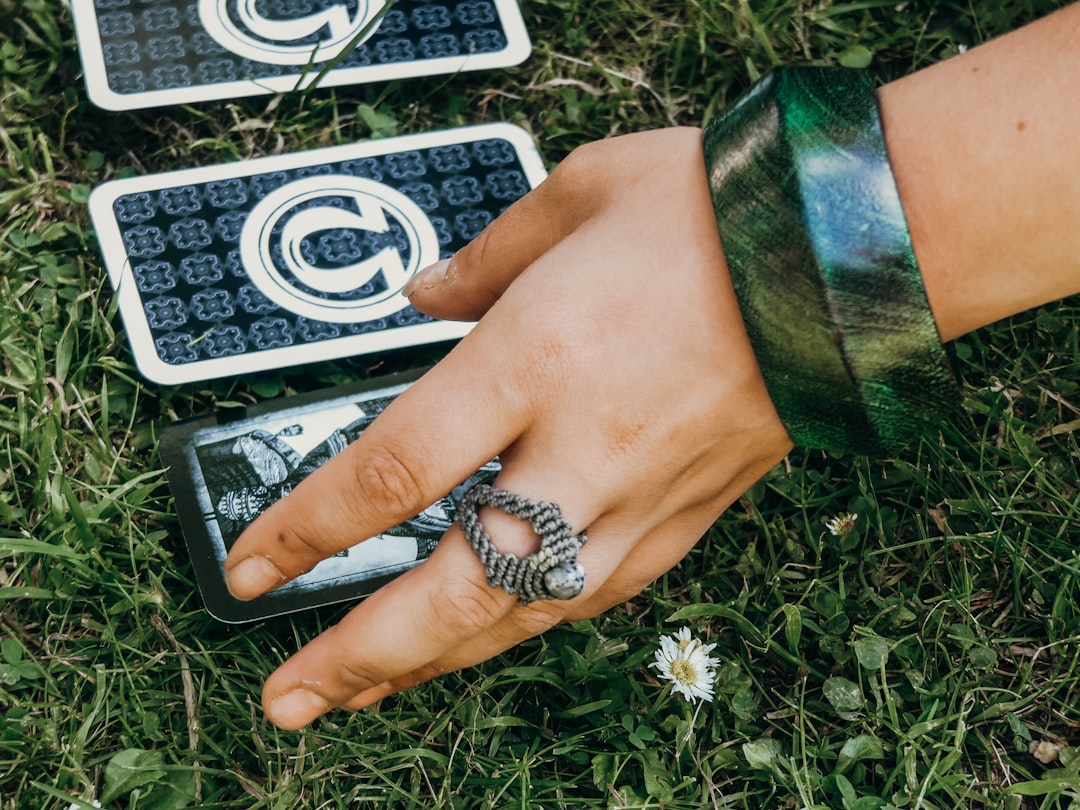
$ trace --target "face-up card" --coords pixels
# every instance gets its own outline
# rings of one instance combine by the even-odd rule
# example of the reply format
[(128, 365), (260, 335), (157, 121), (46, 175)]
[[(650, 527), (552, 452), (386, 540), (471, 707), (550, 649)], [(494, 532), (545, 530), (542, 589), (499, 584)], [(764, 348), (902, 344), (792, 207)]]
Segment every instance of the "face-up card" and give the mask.
[(273, 503), (290, 493), (303, 479), (350, 444), (416, 378), (414, 372), (274, 401), (247, 409), (242, 416), (212, 416), (166, 426), (161, 435), (159, 449), (198, 583), (209, 613), (229, 623), (251, 621), (298, 610), (360, 598), (426, 559), (456, 517), (456, 503), (466, 488), (493, 479), (500, 467), (493, 460), (446, 496), (411, 519), (316, 565), (312, 570), (275, 591), (246, 603), (235, 599), (226, 590), (223, 564), (228, 551), (244, 529)]
[(505, 67), (520, 63), (530, 54), (530, 43), (516, 0), (181, 0), (70, 0), (90, 99), (108, 110), (126, 110), (289, 91), (311, 85), (332, 86)]
[(400, 290), (417, 271), (463, 247), (506, 208), (545, 177), (543, 164), (528, 133), (509, 124), (492, 124), (107, 182), (91, 193), (90, 211), (136, 361), (143, 375), (162, 384), (177, 384), (456, 339), (467, 333), (469, 324), (436, 321), (414, 310)]

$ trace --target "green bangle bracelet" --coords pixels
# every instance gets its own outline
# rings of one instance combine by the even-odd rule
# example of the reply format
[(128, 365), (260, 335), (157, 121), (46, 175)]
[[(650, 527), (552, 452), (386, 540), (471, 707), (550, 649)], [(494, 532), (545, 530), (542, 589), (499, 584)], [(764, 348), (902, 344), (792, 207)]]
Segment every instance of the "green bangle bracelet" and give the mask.
[(703, 132), (706, 167), (720, 238), (749, 337), (776, 410), (795, 444), (836, 453), (890, 455), (926, 431), (959, 399), (957, 385), (929, 307), (885, 145), (871, 79), (863, 72), (839, 68), (785, 67), (768, 74)]

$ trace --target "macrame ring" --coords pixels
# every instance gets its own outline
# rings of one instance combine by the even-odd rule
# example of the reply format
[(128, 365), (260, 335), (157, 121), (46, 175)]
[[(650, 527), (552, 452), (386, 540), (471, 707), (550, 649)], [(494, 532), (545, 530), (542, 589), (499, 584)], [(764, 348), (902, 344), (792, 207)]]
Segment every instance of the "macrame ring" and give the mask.
[[(539, 600), (569, 600), (580, 594), (584, 587), (586, 578), (585, 570), (577, 560), (579, 551), (586, 541), (586, 532), (575, 534), (557, 504), (525, 498), (487, 484), (477, 484), (465, 492), (458, 505), (458, 517), (465, 537), (484, 565), (489, 586), (502, 588), (512, 595), (518, 595), (519, 603), (524, 606)], [(528, 521), (541, 542), (540, 550), (524, 558), (499, 552), (481, 523), (478, 512), (480, 506), (493, 507), (509, 515)]]
[(750, 341), (775, 408), (796, 445), (836, 452), (886, 456), (931, 430), (959, 399), (959, 391), (929, 306), (888, 155), (872, 80), (864, 71), (808, 66), (776, 68), (705, 129), (703, 142), (707, 174), (721, 242)]

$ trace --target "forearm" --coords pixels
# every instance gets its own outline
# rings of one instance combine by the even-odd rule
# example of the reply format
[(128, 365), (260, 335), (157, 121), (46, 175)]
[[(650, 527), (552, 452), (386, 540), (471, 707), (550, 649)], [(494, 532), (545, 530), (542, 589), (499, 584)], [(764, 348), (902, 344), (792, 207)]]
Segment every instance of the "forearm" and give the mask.
[(883, 87), (878, 93), (887, 144), (929, 299), (943, 339), (950, 340), (976, 328), (1040, 304), (1080, 292), (1080, 108), (1080, 2), (1019, 31)]

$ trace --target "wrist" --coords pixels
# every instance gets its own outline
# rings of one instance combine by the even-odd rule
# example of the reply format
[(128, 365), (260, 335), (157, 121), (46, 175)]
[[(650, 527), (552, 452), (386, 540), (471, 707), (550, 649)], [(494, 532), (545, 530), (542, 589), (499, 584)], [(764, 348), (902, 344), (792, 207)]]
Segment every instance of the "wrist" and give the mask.
[(1080, 291), (1080, 182), (1074, 167), (1080, 164), (1080, 146), (1075, 136), (1080, 124), (1080, 66), (1075, 57), (1075, 43), (1080, 33), (1080, 4), (1065, 9), (1016, 32), (880, 88), (878, 96), (886, 143), (927, 295), (943, 340), (949, 340), (1002, 318)]

